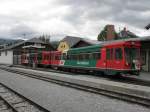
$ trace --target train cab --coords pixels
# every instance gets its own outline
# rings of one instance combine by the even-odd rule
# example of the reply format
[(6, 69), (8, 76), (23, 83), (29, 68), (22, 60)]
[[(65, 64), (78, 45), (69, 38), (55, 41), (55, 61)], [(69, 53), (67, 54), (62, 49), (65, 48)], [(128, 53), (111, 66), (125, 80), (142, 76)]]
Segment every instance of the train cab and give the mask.
[(141, 68), (140, 59), (140, 42), (136, 41), (123, 41), (121, 42), (115, 43), (115, 44), (113, 43), (105, 46), (106, 50), (106, 68), (107, 70), (106, 71), (108, 75), (110, 71), (111, 74), (129, 74), (138, 75)]

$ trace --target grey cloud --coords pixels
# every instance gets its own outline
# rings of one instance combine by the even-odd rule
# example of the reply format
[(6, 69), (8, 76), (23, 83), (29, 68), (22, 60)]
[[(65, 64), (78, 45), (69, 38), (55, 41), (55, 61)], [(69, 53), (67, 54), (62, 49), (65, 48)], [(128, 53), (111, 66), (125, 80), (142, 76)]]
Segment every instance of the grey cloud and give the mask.
[(10, 30), (10, 35), (13, 35), (15, 37), (23, 37), (25, 33), (26, 38), (30, 38), (30, 37), (35, 35), (36, 34), (38, 33), (31, 28), (25, 25), (21, 24), (20, 25), (16, 25), (15, 27)]
[[(150, 15), (145, 15), (142, 13), (149, 12), (150, 12), (150, 6), (149, 8), (150, 0), (54, 0), (53, 4), (49, 4), (51, 0), (46, 0), (48, 5), (44, 5), (38, 9), (31, 10), (31, 12), (26, 11), (22, 12), (18, 11), (8, 15), (2, 15), (0, 12), (0, 35), (5, 34), (1, 32), (6, 32), (7, 36), (8, 35), (22, 36), (25, 32), (28, 35), (36, 35), (37, 33), (46, 32), (40, 29), (40, 27), (45, 27), (42, 29), (44, 29), (48, 28), (49, 32), (53, 32), (53, 29), (57, 30), (59, 35), (62, 35), (60, 34), (59, 34), (64, 24), (65, 25), (69, 25), (66, 27), (67, 29), (70, 34), (76, 32), (80, 34), (85, 34), (85, 33), (82, 32), (86, 32), (86, 33), (85, 37), (86, 36), (90, 35), (93, 31), (92, 35), (95, 36), (99, 33), (99, 29), (101, 29), (101, 21), (105, 21), (110, 23), (119, 24), (123, 24), (127, 25), (132, 26), (138, 29), (144, 29), (144, 26), (148, 24), (150, 21)], [(49, 11), (51, 6), (55, 7), (51, 10), (55, 10), (54, 13), (59, 7), (63, 6), (67, 6), (69, 8), (68, 9), (67, 13), (62, 13), (61, 15), (61, 11), (57, 14), (53, 13), (53, 11)], [(55, 25), (51, 25), (55, 28), (50, 28), (49, 26), (44, 26), (40, 23), (50, 23), (51, 19), (55, 20), (59, 19), (58, 25), (62, 23), (62, 27)], [(81, 30), (86, 29), (86, 31), (83, 31)], [(95, 31), (97, 33), (94, 35)], [(87, 27), (88, 25), (88, 28), (84, 28)], [(25, 9), (27, 8), (26, 6)]]
[[(150, 11), (150, 6), (149, 8), (150, 1), (148, 0), (132, 0), (134, 1), (128, 0), (81, 0), (63, 0), (63, 4), (71, 6), (70, 7), (70, 9), (72, 12), (64, 17), (68, 21), (75, 22), (76, 25), (76, 23), (83, 24), (86, 22), (85, 20), (90, 21), (100, 21), (101, 19), (108, 20), (116, 22), (123, 22), (123, 23), (132, 25), (136, 27), (143, 28), (150, 20), (149, 16), (148, 15), (145, 17), (142, 16), (142, 13), (146, 11)], [(85, 21), (81, 21), (83, 18), (84, 20)]]

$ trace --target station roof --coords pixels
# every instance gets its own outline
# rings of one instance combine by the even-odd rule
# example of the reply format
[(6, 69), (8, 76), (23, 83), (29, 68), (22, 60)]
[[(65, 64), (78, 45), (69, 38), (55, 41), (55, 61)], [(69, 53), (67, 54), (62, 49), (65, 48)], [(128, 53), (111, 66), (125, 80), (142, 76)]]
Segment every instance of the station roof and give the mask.
[(42, 44), (46, 44), (44, 45), (49, 44), (44, 42), (38, 38), (33, 38), (25, 41), (23, 41), (19, 42), (14, 44), (10, 46), (5, 47), (7, 48), (1, 49), (0, 50), (1, 51), (13, 49), (17, 47), (26, 43), (31, 43)]
[(96, 40), (92, 40), (85, 38), (78, 37), (72, 36), (66, 36), (65, 38), (61, 40), (61, 42), (66, 41), (70, 47), (71, 47), (75, 46), (78, 42), (83, 41), (89, 44), (90, 45), (98, 44), (102, 42)]

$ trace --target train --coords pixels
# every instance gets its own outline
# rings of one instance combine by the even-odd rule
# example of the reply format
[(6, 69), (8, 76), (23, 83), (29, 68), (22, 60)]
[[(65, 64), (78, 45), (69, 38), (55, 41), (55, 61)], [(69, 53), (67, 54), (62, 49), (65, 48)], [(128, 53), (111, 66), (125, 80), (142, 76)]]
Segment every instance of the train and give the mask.
[(32, 53), (23, 53), (21, 57), (21, 64), (24, 65), (32, 65), (33, 63), (39, 66), (48, 66), (54, 69), (64, 70), (71, 71), (82, 71), (101, 74), (112, 75), (139, 75), (141, 68), (141, 62), (140, 49), (141, 45), (139, 41), (127, 41), (121, 40), (123, 41), (118, 41), (104, 42), (100, 44), (93, 45), (85, 47), (76, 48), (72, 48), (68, 50), (62, 51), (64, 52), (58, 51), (44, 51)]

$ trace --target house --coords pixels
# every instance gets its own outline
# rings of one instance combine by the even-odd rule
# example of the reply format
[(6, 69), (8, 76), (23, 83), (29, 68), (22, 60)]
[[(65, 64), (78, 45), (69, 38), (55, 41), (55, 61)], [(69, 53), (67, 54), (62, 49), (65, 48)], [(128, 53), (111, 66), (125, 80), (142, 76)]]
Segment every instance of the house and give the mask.
[(133, 38), (138, 38), (138, 36), (132, 32), (128, 30), (124, 27), (124, 29), (119, 32), (118, 35), (118, 39), (122, 39)]
[(85, 38), (77, 37), (70, 36), (66, 36), (65, 38), (61, 40), (59, 44), (57, 49), (58, 51), (62, 51), (67, 50), (71, 48), (76, 48), (80, 47), (89, 46), (91, 45), (101, 43), (99, 41), (91, 40)]
[(10, 46), (8, 46), (2, 49), (0, 49), (0, 64), (6, 64), (10, 65), (15, 64), (20, 64), (21, 60), (21, 55), (26, 49), (26, 52), (31, 52), (29, 51), (34, 49), (38, 50), (42, 50), (40, 49), (44, 50), (42, 49), (47, 50), (54, 50), (52, 46), (48, 43), (43, 42), (43, 41), (38, 38), (33, 38), (31, 39), (30, 39), (26, 41), (22, 41), (14, 44)]

